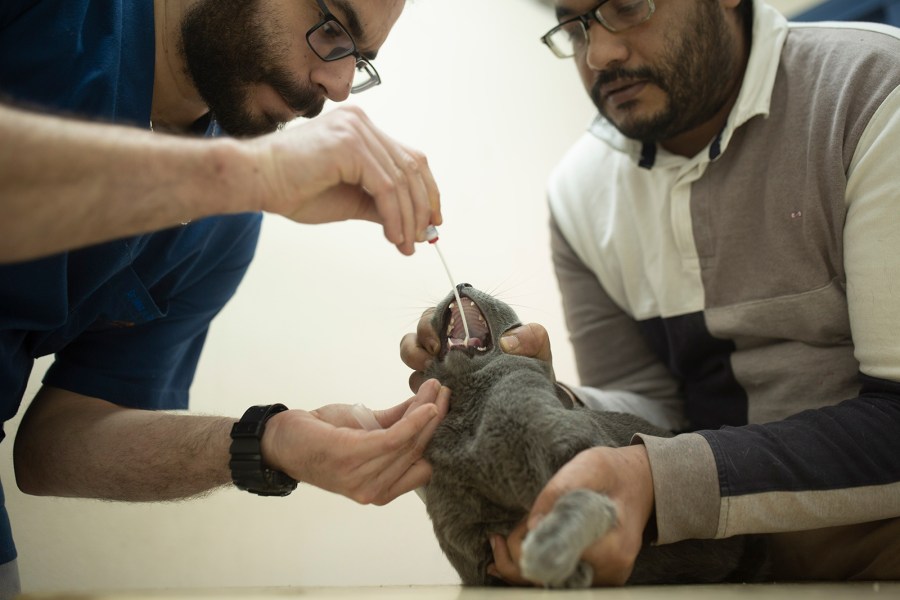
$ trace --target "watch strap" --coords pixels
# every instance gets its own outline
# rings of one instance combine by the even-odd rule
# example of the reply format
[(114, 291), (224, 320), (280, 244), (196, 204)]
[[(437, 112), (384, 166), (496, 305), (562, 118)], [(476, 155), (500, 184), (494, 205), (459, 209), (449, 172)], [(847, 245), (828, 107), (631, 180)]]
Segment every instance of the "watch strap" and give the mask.
[(241, 419), (233, 425), (231, 432), (230, 460), (229, 464), (234, 485), (240, 489), (262, 496), (287, 496), (297, 487), (297, 481), (282, 472), (271, 469), (264, 464), (261, 451), (261, 440), (267, 421), (276, 414), (288, 410), (283, 404), (253, 406), (247, 409)]

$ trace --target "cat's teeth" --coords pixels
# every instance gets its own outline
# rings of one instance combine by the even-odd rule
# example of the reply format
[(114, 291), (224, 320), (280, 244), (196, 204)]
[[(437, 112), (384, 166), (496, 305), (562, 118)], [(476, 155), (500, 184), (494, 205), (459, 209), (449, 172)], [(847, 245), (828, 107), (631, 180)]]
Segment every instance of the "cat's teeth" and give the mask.
[(487, 351), (487, 347), (479, 347), (477, 350), (480, 352), (485, 352)]

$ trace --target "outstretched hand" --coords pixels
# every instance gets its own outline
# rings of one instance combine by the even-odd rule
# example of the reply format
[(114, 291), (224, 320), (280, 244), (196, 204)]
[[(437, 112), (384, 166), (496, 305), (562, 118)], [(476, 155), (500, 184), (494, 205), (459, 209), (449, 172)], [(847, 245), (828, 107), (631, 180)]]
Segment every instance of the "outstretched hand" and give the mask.
[(587, 549), (581, 558), (591, 565), (594, 571), (594, 585), (623, 585), (631, 575), (637, 555), (642, 546), (643, 534), (652, 512), (654, 501), (653, 484), (646, 449), (641, 444), (619, 448), (597, 447), (583, 451), (561, 468), (549, 481), (537, 498), (526, 521), (522, 523), (505, 539), (500, 536), (492, 536), (490, 540), (494, 553), (494, 563), (488, 567), (488, 573), (515, 585), (531, 585), (522, 575), (518, 567), (522, 543), (529, 530), (535, 527), (543, 516), (549, 513), (558, 498), (573, 489), (589, 489), (607, 495), (616, 505), (618, 517), (617, 525)]
[(421, 456), (448, 407), (449, 391), (434, 379), (420, 386), (417, 394), (405, 402), (387, 410), (374, 412), (384, 430), (364, 431), (353, 416), (349, 405), (329, 405), (313, 411), (292, 410), (279, 413), (268, 420), (262, 443), (263, 456), (269, 466), (284, 472), (293, 478), (348, 497), (362, 504), (386, 504), (400, 495), (424, 485), (431, 477), (431, 467)]
[(258, 191), (262, 210), (282, 215), (302, 223), (313, 224), (353, 219), (368, 220), (382, 224), (386, 238), (404, 254), (413, 254), (415, 241), (424, 241), (424, 231), (429, 224), (440, 225), (442, 221), (439, 192), (424, 154), (397, 142), (378, 129), (359, 107), (348, 106), (339, 108), (297, 127), (256, 139), (248, 143), (259, 153), (258, 170), (262, 183)]

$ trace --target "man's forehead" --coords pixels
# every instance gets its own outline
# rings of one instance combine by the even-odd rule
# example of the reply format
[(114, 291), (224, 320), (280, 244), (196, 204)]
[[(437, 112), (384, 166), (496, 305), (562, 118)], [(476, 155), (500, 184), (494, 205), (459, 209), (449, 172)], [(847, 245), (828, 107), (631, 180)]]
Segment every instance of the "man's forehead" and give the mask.
[(361, 48), (380, 46), (388, 32), (405, 5), (405, 0), (326, 0), (330, 5), (332, 11), (338, 18)]
[(332, 12), (336, 14), (346, 28), (354, 39), (360, 39), (364, 37), (365, 33), (361, 25), (359, 13), (357, 7), (358, 2), (351, 0), (330, 0), (332, 7)]
[(586, 13), (594, 8), (599, 4), (599, 0), (555, 0), (553, 4), (555, 8), (556, 16), (559, 18), (569, 17)]

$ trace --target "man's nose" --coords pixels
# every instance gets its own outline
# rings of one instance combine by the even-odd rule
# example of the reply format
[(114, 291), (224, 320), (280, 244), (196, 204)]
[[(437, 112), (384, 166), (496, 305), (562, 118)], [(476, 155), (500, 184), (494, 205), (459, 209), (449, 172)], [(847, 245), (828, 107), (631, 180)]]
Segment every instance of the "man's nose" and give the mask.
[(627, 60), (630, 51), (622, 36), (609, 31), (599, 23), (592, 21), (588, 29), (588, 44), (586, 52), (586, 65), (594, 71), (604, 71), (613, 64), (622, 64)]
[(341, 102), (348, 99), (356, 70), (356, 58), (351, 55), (341, 59), (333, 61), (321, 61), (313, 70), (310, 77), (312, 82), (322, 87), (325, 91), (325, 97), (334, 102)]

